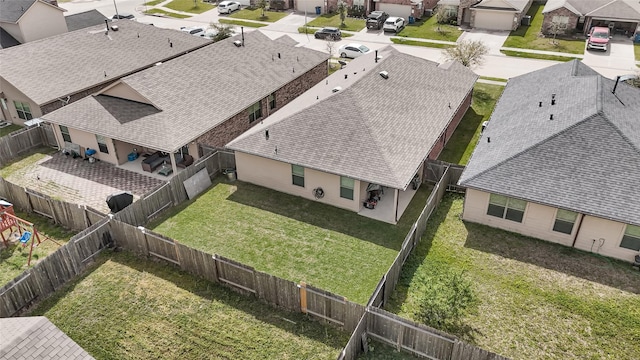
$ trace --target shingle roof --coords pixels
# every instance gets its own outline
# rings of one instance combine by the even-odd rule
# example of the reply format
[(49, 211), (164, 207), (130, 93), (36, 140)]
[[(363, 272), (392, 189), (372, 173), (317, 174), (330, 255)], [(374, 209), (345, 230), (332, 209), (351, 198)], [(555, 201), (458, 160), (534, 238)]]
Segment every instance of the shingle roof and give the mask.
[(94, 359), (90, 355), (45, 317), (38, 316), (36, 317), (24, 317), (6, 318), (0, 319), (0, 358), (5, 359), (63, 359), (67, 360)]
[(128, 20), (120, 20), (110, 24), (119, 26), (119, 31), (111, 31), (105, 36), (105, 24), (30, 42), (0, 51), (0, 76), (19, 90), (36, 103), (42, 105), (55, 100), (121, 77), (156, 63), (208, 44), (209, 40), (189, 35), (178, 31), (151, 26)]
[(12, 36), (4, 30), (5, 29), (0, 28), (0, 49), (3, 49), (11, 47), (18, 45), (20, 45), (20, 42), (18, 41)]
[[(640, 225), (640, 155), (640, 90), (620, 82), (614, 96), (611, 92), (616, 81), (604, 78), (582, 63), (576, 60), (510, 79), (472, 156), (460, 180), (461, 185), (618, 221)], [(550, 105), (552, 94), (556, 94), (556, 105)]]
[(71, 15), (65, 16), (65, 20), (67, 24), (67, 27), (69, 32), (93, 26), (99, 25), (103, 25), (105, 20), (109, 20), (104, 15), (96, 10), (95, 9)]
[(491, 9), (504, 10), (523, 11), (525, 7), (529, 4), (529, 0), (502, 0), (503, 5), (507, 6), (496, 6), (495, 0), (484, 0), (479, 3), (471, 7), (476, 8), (483, 9), (481, 8)]
[[(339, 71), (266, 119), (262, 125), (254, 128), (230, 143), (229, 148), (239, 151), (395, 188), (405, 189), (462, 102), (472, 89), (478, 76), (458, 63), (450, 63), (440, 66), (436, 63), (401, 53), (388, 46), (380, 52), (382, 59), (376, 65), (374, 53), (351, 61), (344, 69)], [(388, 71), (388, 80), (379, 75), (380, 71)], [(337, 85), (343, 88), (336, 93), (331, 92)], [(264, 135), (264, 129), (269, 129), (269, 140)]]
[(237, 47), (232, 44), (238, 37), (230, 38), (122, 79), (120, 86), (127, 86), (153, 105), (99, 95), (87, 97), (41, 117), (48, 121), (135, 144), (169, 152), (175, 151), (237, 114), (328, 59), (328, 54), (306, 48), (293, 46), (285, 39), (273, 41), (259, 31), (245, 34), (245, 47)]
[(640, 3), (636, 0), (548, 0), (542, 12), (545, 13), (564, 7), (580, 16), (594, 16), (608, 18), (629, 19), (640, 20)]
[[(0, 22), (16, 23), (22, 16), (37, 0), (4, 0), (0, 2)], [(39, 1), (41, 2), (59, 9), (64, 12), (65, 10), (53, 5), (46, 1)]]

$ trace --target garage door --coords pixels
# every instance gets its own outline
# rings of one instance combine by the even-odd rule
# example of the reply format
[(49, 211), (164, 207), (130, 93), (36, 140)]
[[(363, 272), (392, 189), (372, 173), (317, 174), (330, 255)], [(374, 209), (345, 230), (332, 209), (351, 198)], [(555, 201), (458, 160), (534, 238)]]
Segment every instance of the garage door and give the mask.
[(411, 16), (411, 6), (409, 5), (390, 4), (386, 3), (377, 3), (377, 10), (383, 11), (387, 12), (390, 16), (395, 17), (401, 17), (405, 19), (405, 23), (407, 21), (409, 16)]
[[(321, 10), (323, 14), (325, 12), (324, 1), (325, 0), (297, 0), (296, 3), (296, 10), (302, 12), (307, 11), (307, 13), (311, 14), (315, 14), (315, 7), (320, 6), (322, 10)], [(311, 21), (312, 19), (308, 20)]]
[(473, 27), (478, 29), (497, 30), (512, 30), (514, 22), (515, 14), (512, 12), (479, 10), (475, 10), (475, 21)]

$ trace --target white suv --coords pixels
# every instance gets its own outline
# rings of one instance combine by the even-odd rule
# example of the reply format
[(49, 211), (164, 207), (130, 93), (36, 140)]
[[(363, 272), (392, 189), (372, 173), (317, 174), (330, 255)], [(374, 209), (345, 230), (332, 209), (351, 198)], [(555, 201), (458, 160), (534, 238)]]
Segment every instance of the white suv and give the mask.
[(221, 14), (229, 14), (234, 11), (240, 9), (240, 3), (235, 1), (223, 1), (218, 4), (218, 12)]
[(383, 31), (385, 32), (390, 31), (398, 33), (403, 28), (405, 24), (405, 20), (401, 17), (389, 17), (385, 22), (383, 26)]

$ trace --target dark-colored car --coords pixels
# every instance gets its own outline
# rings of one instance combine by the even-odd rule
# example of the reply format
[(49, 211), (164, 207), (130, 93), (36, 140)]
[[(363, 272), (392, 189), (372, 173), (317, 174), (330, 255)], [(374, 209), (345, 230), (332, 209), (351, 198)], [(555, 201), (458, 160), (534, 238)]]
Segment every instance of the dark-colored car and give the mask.
[(382, 29), (384, 23), (389, 16), (386, 12), (382, 11), (373, 11), (368, 15), (366, 23), (367, 29), (373, 29), (378, 30)]
[(133, 15), (129, 13), (118, 13), (120, 14), (113, 15), (112, 19), (133, 19), (135, 18), (134, 15)]
[(314, 33), (314, 37), (317, 39), (321, 39), (340, 40), (341, 38), (341, 32), (338, 28), (332, 27), (326, 27), (319, 30)]

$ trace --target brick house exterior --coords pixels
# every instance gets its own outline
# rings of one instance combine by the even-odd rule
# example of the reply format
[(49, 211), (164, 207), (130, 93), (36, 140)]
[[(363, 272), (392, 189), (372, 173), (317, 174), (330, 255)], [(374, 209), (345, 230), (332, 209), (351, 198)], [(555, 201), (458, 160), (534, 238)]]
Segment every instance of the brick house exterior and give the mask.
[(453, 134), (458, 126), (460, 122), (471, 105), (472, 99), (473, 90), (471, 90), (465, 99), (460, 105), (456, 113), (447, 127), (443, 132), (439, 140), (434, 146), (429, 154), (428, 159), (437, 159), (449, 140), (450, 140)]
[(542, 27), (542, 33), (552, 35), (551, 29), (553, 20), (556, 16), (568, 17), (567, 27), (560, 32), (559, 34), (571, 33), (575, 31), (577, 27), (579, 19), (579, 16), (573, 12), (563, 7), (544, 14), (544, 17)]
[(323, 62), (291, 82), (283, 86), (275, 92), (276, 106), (274, 109), (270, 109), (269, 102), (270, 95), (261, 99), (261, 111), (263, 116), (249, 123), (249, 109), (245, 109), (236, 115), (217, 126), (197, 139), (196, 143), (210, 147), (221, 148), (225, 146), (229, 142), (260, 122), (260, 121), (281, 108), (328, 76), (328, 62)]

